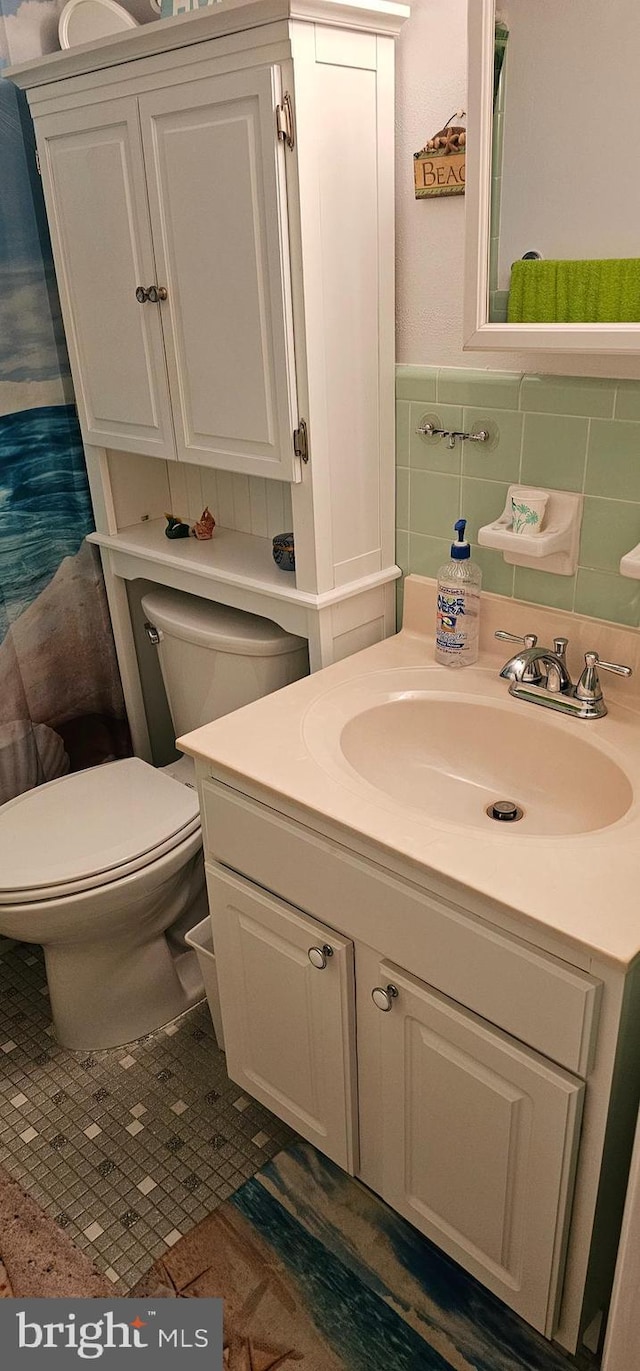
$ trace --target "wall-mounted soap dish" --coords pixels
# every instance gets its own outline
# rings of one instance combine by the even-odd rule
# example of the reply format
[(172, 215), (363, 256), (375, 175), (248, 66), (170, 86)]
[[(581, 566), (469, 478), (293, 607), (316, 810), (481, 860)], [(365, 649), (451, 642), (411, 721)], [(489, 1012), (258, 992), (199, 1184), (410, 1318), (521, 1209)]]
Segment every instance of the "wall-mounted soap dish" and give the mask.
[(511, 496), (519, 488), (514, 485), (509, 487), (504, 510), (500, 518), (478, 530), (478, 545), (501, 550), (507, 563), (564, 575), (573, 575), (577, 566), (583, 503), (583, 496), (573, 492), (549, 490), (544, 526), (540, 532), (535, 534), (515, 533), (512, 527)]
[(623, 556), (621, 560), (619, 569), (622, 576), (634, 579), (640, 579), (640, 543), (628, 553)]

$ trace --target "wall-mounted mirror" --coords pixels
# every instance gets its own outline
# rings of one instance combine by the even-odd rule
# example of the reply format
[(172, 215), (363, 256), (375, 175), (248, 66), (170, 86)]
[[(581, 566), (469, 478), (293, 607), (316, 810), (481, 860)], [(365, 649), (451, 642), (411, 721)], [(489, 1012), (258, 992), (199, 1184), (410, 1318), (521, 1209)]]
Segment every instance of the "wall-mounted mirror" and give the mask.
[(636, 76), (640, 51), (640, 5), (632, 0), (469, 0), (469, 109), (467, 149), (467, 225), (465, 343), (467, 348), (640, 352), (640, 177), (634, 152), (635, 134), (640, 122), (640, 85)]

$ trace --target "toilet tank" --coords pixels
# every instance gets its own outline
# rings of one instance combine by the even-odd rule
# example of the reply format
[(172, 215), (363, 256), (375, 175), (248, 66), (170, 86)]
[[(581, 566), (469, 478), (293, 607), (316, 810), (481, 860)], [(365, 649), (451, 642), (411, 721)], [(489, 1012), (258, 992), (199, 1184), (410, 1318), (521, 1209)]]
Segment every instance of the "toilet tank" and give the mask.
[(307, 640), (288, 633), (270, 620), (171, 589), (158, 587), (141, 598), (149, 635), (155, 641), (154, 628), (158, 636), (158, 649), (163, 679), (176, 737), (181, 735), (274, 691), (309, 673)]

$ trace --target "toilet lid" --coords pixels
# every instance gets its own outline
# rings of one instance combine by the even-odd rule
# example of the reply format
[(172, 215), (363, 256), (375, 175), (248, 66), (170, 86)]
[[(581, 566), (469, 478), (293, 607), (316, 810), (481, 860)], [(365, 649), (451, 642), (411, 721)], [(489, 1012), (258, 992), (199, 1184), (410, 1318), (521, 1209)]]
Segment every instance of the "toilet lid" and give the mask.
[(0, 808), (0, 903), (27, 897), (36, 901), (51, 886), (51, 896), (65, 886), (65, 894), (116, 879), (125, 867), (128, 872), (149, 864), (159, 851), (170, 850), (198, 828), (198, 792), (137, 758), (130, 758), (62, 777), (27, 792)]

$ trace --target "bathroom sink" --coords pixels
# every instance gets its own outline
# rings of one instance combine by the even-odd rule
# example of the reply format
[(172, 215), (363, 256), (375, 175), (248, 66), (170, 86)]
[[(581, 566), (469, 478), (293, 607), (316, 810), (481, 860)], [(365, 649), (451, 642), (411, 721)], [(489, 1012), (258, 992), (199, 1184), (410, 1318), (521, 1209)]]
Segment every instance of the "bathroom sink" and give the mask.
[[(605, 748), (584, 737), (579, 721), (539, 717), (502, 694), (503, 682), (495, 683), (488, 672), (475, 672), (483, 690), (476, 695), (453, 691), (444, 679), (452, 673), (437, 671), (382, 673), (328, 693), (311, 707), (304, 722), (305, 741), (316, 761), (350, 788), (434, 820), (494, 832), (511, 830), (521, 835), (563, 835), (587, 833), (610, 826), (622, 818), (632, 804), (633, 790), (624, 770)], [(486, 812), (499, 801), (511, 802), (523, 812), (520, 820), (495, 822)]]

